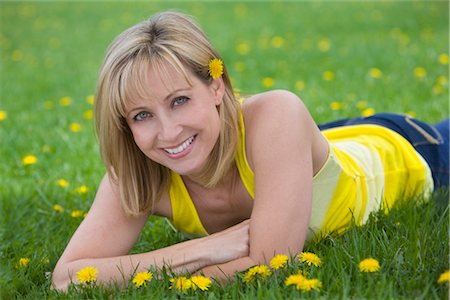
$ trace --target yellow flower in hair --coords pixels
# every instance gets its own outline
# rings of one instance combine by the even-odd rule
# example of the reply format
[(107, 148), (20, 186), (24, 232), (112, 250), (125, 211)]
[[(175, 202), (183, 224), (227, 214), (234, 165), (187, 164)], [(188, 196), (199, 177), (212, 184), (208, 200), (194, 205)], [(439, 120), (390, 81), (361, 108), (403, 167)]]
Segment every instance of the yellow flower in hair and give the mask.
[(211, 77), (211, 78), (215, 79), (220, 78), (223, 74), (223, 61), (217, 58), (213, 58), (209, 63), (208, 67), (208, 71)]

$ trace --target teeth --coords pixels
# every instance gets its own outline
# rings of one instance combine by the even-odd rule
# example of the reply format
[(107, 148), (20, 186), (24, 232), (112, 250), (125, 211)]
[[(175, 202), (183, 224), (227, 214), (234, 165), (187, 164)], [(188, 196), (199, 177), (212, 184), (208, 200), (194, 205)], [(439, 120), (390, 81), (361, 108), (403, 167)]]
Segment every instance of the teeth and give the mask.
[(184, 150), (193, 142), (194, 138), (193, 136), (192, 136), (181, 145), (179, 147), (175, 148), (164, 148), (165, 151), (171, 154), (176, 154), (182, 152)]

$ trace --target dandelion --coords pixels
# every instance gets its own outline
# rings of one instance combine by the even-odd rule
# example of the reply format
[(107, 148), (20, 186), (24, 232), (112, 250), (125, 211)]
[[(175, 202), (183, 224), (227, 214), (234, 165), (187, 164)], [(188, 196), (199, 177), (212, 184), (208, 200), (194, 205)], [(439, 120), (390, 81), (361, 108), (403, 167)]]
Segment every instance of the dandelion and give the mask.
[(81, 283), (89, 283), (94, 282), (96, 281), (96, 277), (98, 273), (98, 269), (94, 267), (90, 266), (88, 266), (86, 267), (81, 269), (77, 272), (76, 273), (77, 277), (75, 278)]
[(45, 101), (44, 104), (44, 108), (48, 110), (52, 109), (53, 107), (54, 106), (52, 101)]
[(79, 217), (83, 216), (83, 211), (79, 210), (75, 210), (71, 212), (71, 217), (75, 218), (79, 218)]
[(150, 272), (146, 271), (144, 272), (140, 272), (136, 274), (132, 281), (135, 285), (138, 288), (142, 286), (146, 286), (149, 281), (153, 278), (153, 274)]
[(304, 276), (300, 273), (293, 275), (291, 275), (285, 279), (285, 284), (286, 286), (293, 285), (295, 285), (297, 290), (308, 291), (315, 290), (319, 291), (322, 286), (322, 282), (320, 280), (316, 279), (309, 279)]
[(448, 84), (449, 82), (447, 77), (443, 75), (439, 75), (441, 76), (438, 76), (437, 81), (436, 79), (438, 85), (444, 86)]
[(263, 77), (262, 84), (263, 86), (267, 88), (272, 87), (274, 83), (274, 82), (273, 78), (269, 77), (265, 77), (264, 79)]
[(67, 180), (63, 179), (58, 179), (56, 182), (58, 186), (63, 187), (61, 188), (65, 188), (69, 186), (69, 182)]
[(244, 277), (244, 282), (248, 283), (255, 279), (259, 277), (263, 279), (264, 279), (271, 275), (271, 272), (269, 268), (265, 265), (259, 265), (251, 268), (247, 271)]
[(64, 209), (61, 205), (57, 204), (55, 204), (53, 205), (53, 209), (56, 213), (60, 213), (64, 211)]
[(64, 97), (62, 97), (59, 102), (61, 106), (70, 106), (72, 102), (72, 99), (70, 97), (66, 96)]
[(2, 121), (6, 120), (7, 116), (7, 112), (2, 110), (0, 110), (0, 121)]
[(330, 103), (330, 109), (335, 111), (336, 110), (341, 110), (343, 107), (344, 106), (343, 103), (336, 101), (334, 101)]
[(367, 117), (375, 114), (375, 109), (369, 107), (369, 108), (364, 109), (361, 113), (362, 116)]
[(270, 262), (270, 266), (271, 268), (276, 270), (285, 267), (289, 259), (288, 256), (284, 255), (277, 255), (273, 257)]
[(238, 61), (239, 62), (235, 62), (234, 65), (233, 64), (235, 70), (240, 73), (244, 72), (246, 68), (246, 66), (244, 62)]
[(317, 267), (320, 266), (321, 262), (321, 261), (320, 257), (315, 254), (311, 252), (301, 252), (299, 255), (299, 257), (300, 261), (308, 264), (308, 266), (309, 266), (313, 265)]
[(185, 276), (181, 276), (175, 279), (173, 278), (170, 279), (171, 285), (170, 289), (175, 288), (177, 291), (186, 292), (192, 287), (192, 281), (186, 277)]
[(19, 261), (19, 267), (23, 268), (24, 267), (28, 266), (28, 265), (30, 261), (30, 259), (28, 258), (20, 258)]
[(373, 78), (377, 79), (381, 77), (382, 77), (382, 71), (378, 68), (371, 68), (369, 72), (369, 75)]
[(211, 77), (211, 78), (216, 79), (221, 77), (223, 73), (223, 61), (217, 58), (214, 58), (209, 62), (208, 67), (208, 71)]
[(297, 81), (295, 83), (295, 88), (299, 91), (300, 91), (304, 90), (305, 86), (305, 82), (301, 80)]
[(75, 123), (71, 123), (69, 127), (71, 129), (69, 130), (75, 133), (79, 132), (81, 129), (81, 125), (79, 123), (73, 122)]
[(447, 65), (449, 62), (449, 56), (445, 53), (443, 53), (439, 55), (438, 59), (439, 63), (443, 65)]
[(426, 70), (422, 67), (418, 67), (414, 69), (414, 76), (418, 78), (424, 78), (426, 75)]
[(275, 48), (282, 48), (284, 46), (284, 42), (285, 42), (284, 38), (283, 38), (279, 36), (276, 36), (271, 39), (271, 45)]
[(439, 85), (437, 84), (432, 87), (432, 91), (434, 94), (438, 95), (442, 94), (443, 90), (443, 89), (442, 85)]
[(334, 78), (334, 72), (330, 71), (325, 71), (323, 74), (323, 79), (326, 81), (332, 81)]
[(83, 185), (75, 189), (75, 192), (81, 194), (85, 194), (89, 191), (88, 190), (87, 186)]
[(321, 52), (325, 52), (329, 50), (331, 45), (330, 41), (326, 38), (324, 38), (320, 40), (318, 44), (318, 47)]
[(32, 165), (37, 163), (37, 157), (33, 155), (29, 154), (31, 155), (25, 155), (27, 156), (23, 157), (22, 162), (24, 166)]
[(205, 291), (209, 289), (209, 288), (212, 284), (211, 280), (209, 278), (202, 276), (192, 276), (191, 279), (192, 287), (195, 291), (197, 288), (203, 291)]
[(242, 42), (237, 45), (236, 50), (239, 54), (244, 55), (250, 52), (250, 45), (246, 42)]
[(379, 262), (375, 259), (371, 258), (366, 258), (359, 263), (359, 268), (361, 272), (377, 272), (380, 268)]
[(14, 61), (20, 61), (23, 59), (23, 55), (24, 56), (22, 51), (20, 50), (15, 50), (12, 52), (11, 59)]
[(449, 283), (450, 281), (450, 270), (448, 270), (446, 271), (441, 274), (440, 275), (437, 281), (437, 283), (441, 284), (444, 283)]
[(365, 100), (360, 100), (362, 101), (358, 101), (356, 105), (357, 108), (362, 110), (363, 108), (364, 110), (367, 106), (368, 102)]
[(95, 99), (94, 95), (90, 95), (86, 97), (86, 101), (87, 103), (92, 105), (93, 104)]
[(84, 111), (83, 115), (84, 119), (88, 120), (92, 120), (93, 116), (93, 111), (91, 110), (87, 110), (85, 111)]

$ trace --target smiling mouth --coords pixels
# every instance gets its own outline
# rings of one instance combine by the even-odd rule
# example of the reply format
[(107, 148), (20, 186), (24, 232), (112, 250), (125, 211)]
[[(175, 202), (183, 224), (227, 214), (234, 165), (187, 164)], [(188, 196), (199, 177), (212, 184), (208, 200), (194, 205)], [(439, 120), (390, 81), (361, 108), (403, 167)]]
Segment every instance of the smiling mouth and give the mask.
[(183, 143), (179, 146), (175, 148), (163, 148), (166, 152), (173, 155), (173, 154), (177, 154), (183, 151), (194, 141), (195, 137), (196, 136), (193, 136), (189, 138)]

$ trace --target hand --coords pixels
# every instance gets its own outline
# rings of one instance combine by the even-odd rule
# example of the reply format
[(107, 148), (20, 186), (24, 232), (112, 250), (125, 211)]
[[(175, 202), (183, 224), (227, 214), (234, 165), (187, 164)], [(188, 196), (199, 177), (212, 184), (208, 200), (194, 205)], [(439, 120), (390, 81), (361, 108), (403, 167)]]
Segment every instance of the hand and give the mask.
[(240, 258), (248, 256), (249, 252), (249, 220), (247, 220), (225, 230), (211, 235), (204, 238), (203, 239), (204, 244), (202, 245), (209, 255), (210, 261), (209, 265), (214, 265), (223, 263)]

